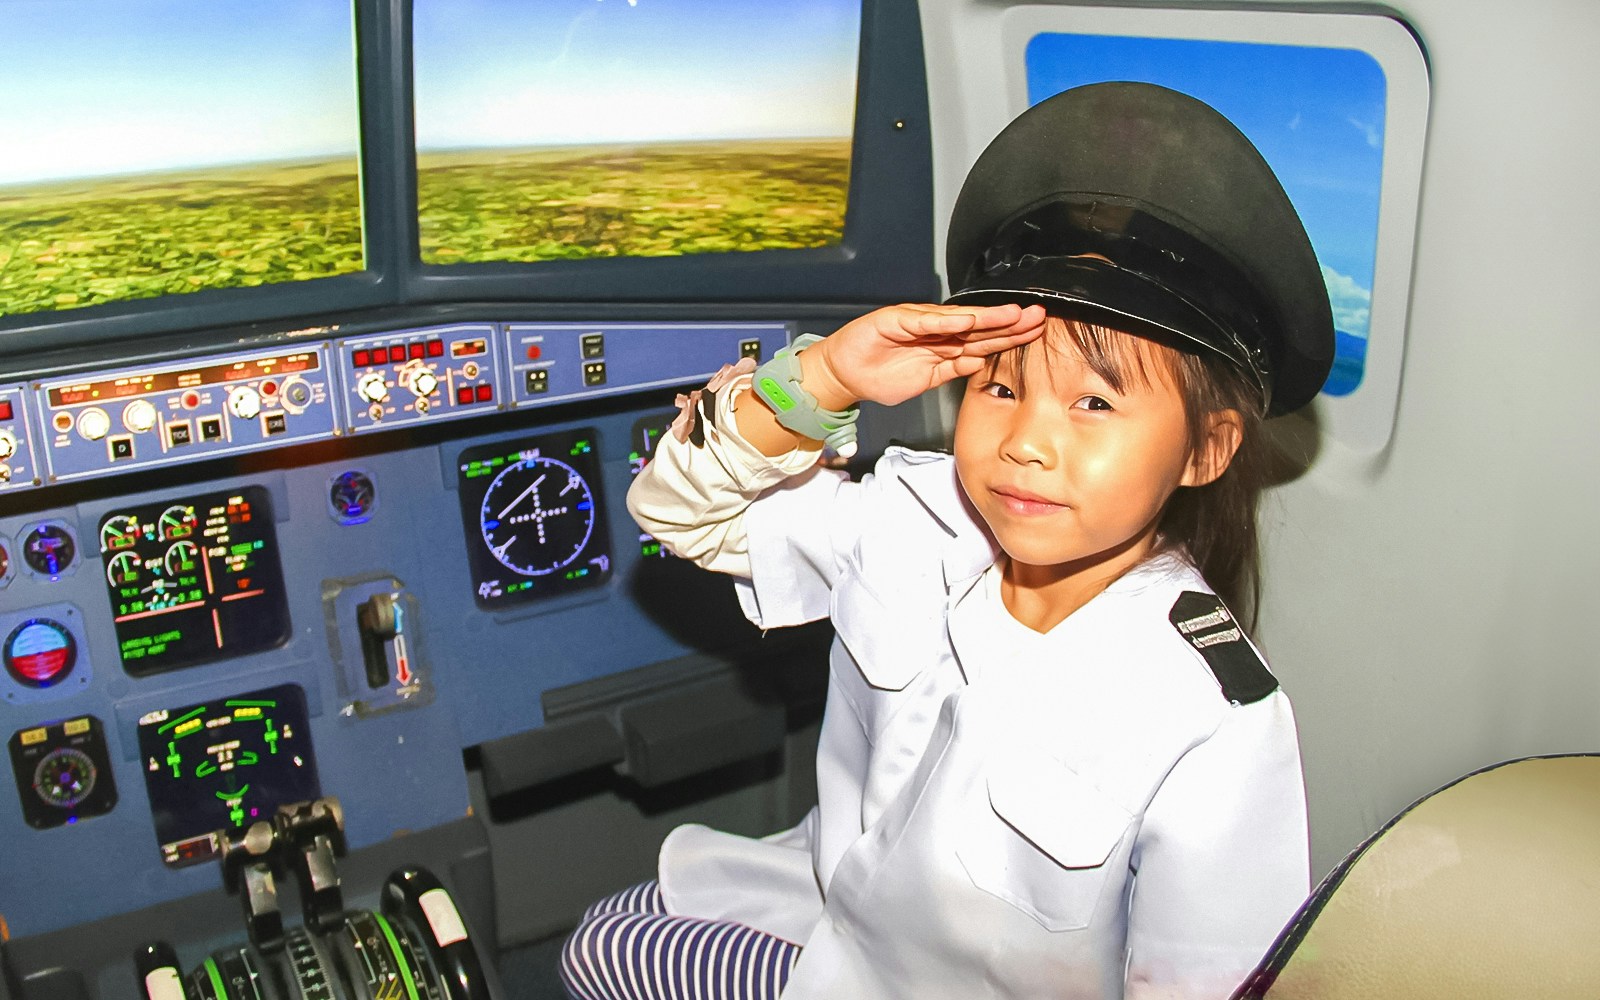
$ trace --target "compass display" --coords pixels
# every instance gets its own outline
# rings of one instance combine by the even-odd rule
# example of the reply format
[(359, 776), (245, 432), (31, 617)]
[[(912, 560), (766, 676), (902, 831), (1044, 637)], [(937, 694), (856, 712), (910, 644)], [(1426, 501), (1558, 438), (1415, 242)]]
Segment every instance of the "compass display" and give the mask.
[(139, 719), (138, 742), (158, 841), (167, 865), (182, 866), (210, 859), (219, 849), (216, 831), (242, 829), (261, 819), (270, 819), (279, 805), (315, 799), (322, 794), (312, 751), (304, 692), (298, 685), (288, 684), (210, 702), (150, 712)]
[(276, 647), (288, 638), (289, 624), (269, 495), (262, 487), (252, 486), (239, 490), (115, 511), (100, 521), (99, 539), (122, 663), (127, 673), (139, 676)]
[(600, 584), (609, 578), (611, 557), (602, 511), (595, 431), (585, 428), (518, 441), (493, 444), (463, 451), (458, 462), (458, 483), (476, 602), (485, 609)]

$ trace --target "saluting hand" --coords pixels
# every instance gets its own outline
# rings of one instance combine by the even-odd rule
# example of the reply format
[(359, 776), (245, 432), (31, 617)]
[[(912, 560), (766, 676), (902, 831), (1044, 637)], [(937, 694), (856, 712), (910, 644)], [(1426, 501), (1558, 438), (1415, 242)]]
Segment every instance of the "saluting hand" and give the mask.
[(854, 320), (799, 355), (803, 385), (828, 409), (841, 410), (863, 399), (892, 406), (956, 378), (964, 378), (980, 370), (988, 356), (1037, 339), (1044, 331), (1045, 312), (1042, 306), (999, 305), (986, 307), (906, 304), (878, 309)]

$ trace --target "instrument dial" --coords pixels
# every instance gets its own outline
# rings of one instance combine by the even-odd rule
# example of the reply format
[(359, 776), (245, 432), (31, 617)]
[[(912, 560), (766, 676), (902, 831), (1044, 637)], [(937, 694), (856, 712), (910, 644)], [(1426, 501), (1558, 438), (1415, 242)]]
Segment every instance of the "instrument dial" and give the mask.
[(195, 572), (198, 567), (199, 557), (199, 550), (195, 543), (188, 541), (178, 541), (171, 546), (164, 555), (163, 564), (167, 573), (175, 578), (181, 575)]
[(34, 790), (45, 804), (59, 809), (71, 809), (89, 797), (95, 788), (98, 772), (93, 760), (84, 752), (72, 747), (59, 747), (42, 758), (35, 769), (33, 784)]
[(9, 674), (20, 683), (31, 688), (47, 688), (57, 683), (70, 673), (76, 661), (76, 643), (70, 631), (61, 623), (49, 618), (32, 618), (16, 627), (7, 637), (0, 655)]
[(0, 431), (0, 463), (6, 460), (16, 453), (17, 447), (17, 439), (11, 431)]
[(117, 587), (134, 583), (140, 578), (141, 563), (135, 554), (130, 552), (121, 552), (111, 557), (106, 564), (107, 579), (113, 587)]
[(65, 528), (56, 524), (47, 523), (36, 526), (23, 539), (24, 560), (35, 572), (52, 577), (57, 576), (74, 562), (76, 553), (75, 539)]
[(123, 515), (109, 518), (100, 530), (100, 547), (102, 552), (115, 552), (130, 548), (137, 544), (140, 534), (140, 527), (136, 519)]
[(158, 521), (158, 527), (160, 538), (165, 541), (170, 541), (190, 537), (195, 533), (198, 523), (193, 506), (175, 505), (166, 509), (161, 515)]
[(503, 469), (494, 479), (484, 496), (479, 517), (482, 536), (491, 553), (504, 566), (524, 576), (542, 576), (564, 568), (578, 558), (588, 541), (595, 524), (595, 506), (591, 486), (577, 470), (556, 458), (532, 455)]

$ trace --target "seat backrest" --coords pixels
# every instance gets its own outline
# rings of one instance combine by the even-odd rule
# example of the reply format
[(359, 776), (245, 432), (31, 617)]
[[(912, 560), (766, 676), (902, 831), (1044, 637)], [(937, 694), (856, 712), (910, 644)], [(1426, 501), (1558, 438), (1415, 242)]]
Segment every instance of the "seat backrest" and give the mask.
[(1238, 1000), (1468, 1000), (1475, 998), (1600, 998), (1600, 754), (1522, 758), (1475, 772), (1419, 800), (1365, 842), (1329, 874), (1281, 934), (1268, 955), (1234, 996)]

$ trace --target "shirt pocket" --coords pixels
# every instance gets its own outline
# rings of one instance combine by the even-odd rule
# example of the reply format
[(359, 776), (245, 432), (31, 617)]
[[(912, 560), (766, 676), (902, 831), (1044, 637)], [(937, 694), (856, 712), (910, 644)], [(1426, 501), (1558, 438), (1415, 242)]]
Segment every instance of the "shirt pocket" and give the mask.
[[(935, 664), (946, 646), (941, 604), (933, 601), (911, 601), (904, 599), (894, 602), (886, 600), (852, 571), (836, 586), (831, 616), (836, 633), (854, 661), (866, 684), (880, 691), (901, 692), (919, 675)], [(941, 614), (929, 614), (919, 608), (936, 608)], [(906, 580), (908, 592), (917, 589), (915, 582)]]
[(1051, 932), (1087, 927), (1107, 890), (1121, 891), (1127, 877), (1124, 865), (1108, 863), (1132, 824), (1132, 815), (1059, 760), (1041, 751), (997, 754), (984, 780), (987, 802), (980, 802), (965, 820), (957, 848), (958, 858), (976, 887), (1013, 905)]

